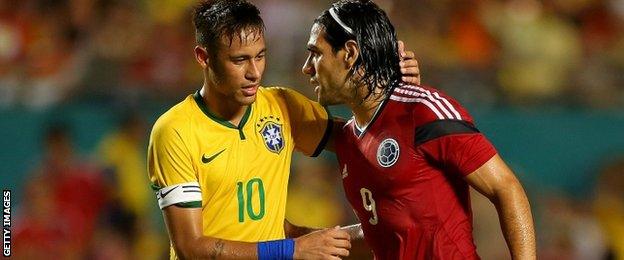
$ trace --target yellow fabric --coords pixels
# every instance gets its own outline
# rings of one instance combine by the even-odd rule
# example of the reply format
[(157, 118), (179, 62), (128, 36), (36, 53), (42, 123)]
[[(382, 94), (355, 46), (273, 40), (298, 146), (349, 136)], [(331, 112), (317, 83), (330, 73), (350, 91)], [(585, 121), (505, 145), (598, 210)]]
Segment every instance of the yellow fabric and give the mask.
[(615, 259), (624, 260), (624, 204), (619, 196), (614, 196), (610, 194), (600, 194), (595, 202), (594, 206), (597, 218), (601, 224), (604, 234), (606, 235), (607, 243), (614, 254)]
[(144, 151), (140, 148), (141, 144), (127, 135), (121, 132), (117, 132), (105, 137), (102, 141), (99, 147), (99, 157), (106, 166), (113, 169), (118, 186), (118, 191), (117, 195), (126, 208), (130, 210), (139, 217), (144, 217), (149, 209), (149, 205), (151, 197), (150, 190), (144, 177), (145, 162), (143, 157)]
[[(295, 91), (283, 88), (262, 88), (258, 89), (256, 102), (251, 105), (251, 111), (247, 121), (242, 128), (243, 139), (238, 129), (228, 127), (207, 115), (198, 104), (192, 95), (169, 110), (158, 119), (153, 128), (148, 149), (148, 171), (151, 182), (160, 188), (187, 182), (198, 182), (202, 192), (203, 231), (206, 236), (229, 240), (252, 242), (280, 239), (284, 238), (283, 222), (285, 217), (287, 189), (292, 152), (295, 148), (307, 155), (312, 155), (321, 143), (328, 125), (328, 115), (325, 109), (317, 103), (309, 100)], [(281, 131), (283, 148), (271, 151), (263, 136), (273, 133), (273, 141), (279, 143), (275, 138)], [(264, 213), (260, 204), (264, 188)], [(202, 158), (213, 158), (209, 163), (202, 163)]]
[(332, 197), (332, 192), (328, 190), (328, 193), (324, 194), (319, 194), (315, 192), (309, 192), (305, 191), (305, 187), (301, 187), (290, 191), (286, 214), (287, 218), (290, 222), (300, 226), (324, 228), (334, 226), (340, 223), (343, 217), (342, 210), (336, 208), (341, 202)]
[(165, 0), (153, 1), (147, 0), (142, 2), (146, 8), (151, 19), (157, 22), (167, 23), (170, 24), (183, 20), (183, 18), (187, 18), (189, 10), (197, 1), (195, 0)]

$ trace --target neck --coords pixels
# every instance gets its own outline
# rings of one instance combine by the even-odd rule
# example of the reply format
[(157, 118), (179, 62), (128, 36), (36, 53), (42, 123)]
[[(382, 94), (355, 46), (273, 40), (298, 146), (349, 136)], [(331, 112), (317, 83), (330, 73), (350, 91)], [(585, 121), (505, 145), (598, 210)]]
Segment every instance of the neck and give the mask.
[(210, 111), (210, 112), (220, 118), (228, 121), (234, 125), (238, 126), (249, 105), (242, 105), (231, 98), (225, 96), (216, 91), (210, 91), (211, 87), (205, 82), (201, 90), (200, 89), (200, 94), (204, 102)]
[(356, 122), (358, 126), (363, 127), (367, 126), (371, 121), (377, 109), (383, 100), (384, 98), (383, 93), (380, 89), (376, 88), (374, 93), (371, 94), (368, 98), (364, 99), (368, 90), (363, 86), (358, 88), (356, 98), (352, 100), (346, 104), (351, 108)]

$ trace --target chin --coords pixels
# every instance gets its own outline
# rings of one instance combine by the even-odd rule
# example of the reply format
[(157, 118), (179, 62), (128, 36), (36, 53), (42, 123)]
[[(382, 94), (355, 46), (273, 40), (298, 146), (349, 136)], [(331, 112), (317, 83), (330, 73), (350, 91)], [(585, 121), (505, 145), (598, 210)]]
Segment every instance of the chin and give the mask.
[(317, 102), (322, 105), (325, 106), (329, 105), (331, 102), (326, 95), (323, 95), (323, 93), (318, 93), (317, 96)]
[(254, 96), (244, 96), (239, 98), (238, 100), (241, 105), (250, 105), (254, 103), (256, 99), (256, 95), (252, 95)]
[(319, 97), (318, 102), (323, 106), (336, 105), (341, 103), (334, 100), (331, 100), (320, 98)]
[(317, 97), (317, 102), (322, 105), (325, 106), (326, 106), (328, 102), (326, 102), (328, 101), (320, 96)]

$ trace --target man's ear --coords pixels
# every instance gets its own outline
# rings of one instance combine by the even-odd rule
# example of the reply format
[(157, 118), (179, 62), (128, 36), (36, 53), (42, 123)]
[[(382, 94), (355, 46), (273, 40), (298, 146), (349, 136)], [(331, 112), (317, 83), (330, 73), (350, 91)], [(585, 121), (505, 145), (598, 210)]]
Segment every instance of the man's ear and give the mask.
[(344, 59), (347, 68), (351, 69), (354, 65), (358, 59), (360, 53), (358, 44), (353, 40), (348, 40), (345, 44), (345, 51), (346, 51)]
[(199, 46), (195, 46), (194, 51), (195, 57), (197, 61), (204, 69), (208, 67), (209, 65), (209, 57), (208, 52), (204, 47), (197, 45)]

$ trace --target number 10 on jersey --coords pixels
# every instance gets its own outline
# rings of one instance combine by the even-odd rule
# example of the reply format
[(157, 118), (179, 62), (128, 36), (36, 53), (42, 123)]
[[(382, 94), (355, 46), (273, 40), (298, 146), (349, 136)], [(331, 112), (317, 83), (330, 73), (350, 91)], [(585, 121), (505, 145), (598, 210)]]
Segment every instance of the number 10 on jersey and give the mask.
[[(242, 223), (245, 221), (245, 214), (252, 220), (261, 220), (265, 213), (265, 192), (262, 180), (259, 178), (253, 178), (245, 183), (243, 182), (237, 182), (238, 215), (238, 221)], [(254, 209), (253, 200), (254, 196), (258, 198), (259, 202), (259, 209), (257, 214)], [(257, 197), (254, 192), (254, 186), (257, 186)]]

